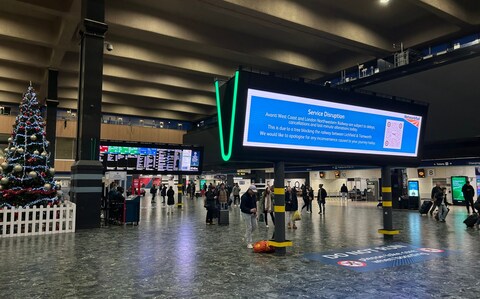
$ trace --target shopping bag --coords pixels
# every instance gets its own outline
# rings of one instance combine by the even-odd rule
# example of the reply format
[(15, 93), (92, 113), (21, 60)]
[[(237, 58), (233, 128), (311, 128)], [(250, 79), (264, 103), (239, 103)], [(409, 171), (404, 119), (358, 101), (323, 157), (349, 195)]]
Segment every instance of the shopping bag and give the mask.
[(301, 219), (301, 215), (299, 211), (298, 210), (293, 214), (292, 219), (294, 221), (300, 221)]
[(256, 242), (253, 246), (253, 251), (256, 253), (271, 253), (275, 251), (275, 247), (269, 246), (268, 241), (264, 240)]

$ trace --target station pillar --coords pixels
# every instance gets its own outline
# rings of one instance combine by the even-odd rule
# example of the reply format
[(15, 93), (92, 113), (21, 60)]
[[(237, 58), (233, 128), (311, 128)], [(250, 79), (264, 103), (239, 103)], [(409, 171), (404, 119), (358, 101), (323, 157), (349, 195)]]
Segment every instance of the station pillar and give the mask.
[(388, 166), (383, 166), (381, 170), (382, 182), (382, 198), (383, 220), (383, 229), (379, 229), (378, 232), (381, 234), (383, 234), (385, 239), (393, 239), (393, 235), (399, 234), (398, 230), (393, 229), (392, 201), (391, 171), (391, 168)]
[(57, 106), (59, 105), (58, 96), (58, 71), (50, 69), (48, 71), (48, 78), (47, 95), (46, 104), (47, 108), (46, 119), (47, 120), (46, 133), (47, 140), (49, 140), (50, 157), (49, 164), (50, 162), (50, 167), (54, 167), (55, 162), (56, 148), (56, 133), (57, 111)]
[(83, 0), (80, 35), (81, 39), (80, 45), (79, 84), (77, 133), (76, 160), (72, 168), (72, 180), (71, 199), (76, 205), (76, 229), (83, 229), (100, 227), (103, 164), (99, 161), (99, 149), (102, 99), (103, 63), (104, 36), (108, 28), (105, 22), (105, 0)]
[(275, 224), (274, 239), (269, 241), (269, 245), (275, 247), (275, 254), (282, 256), (286, 254), (286, 247), (292, 246), (292, 242), (287, 240), (285, 234), (285, 185), (284, 187), (285, 169), (284, 162), (274, 162), (274, 204)]

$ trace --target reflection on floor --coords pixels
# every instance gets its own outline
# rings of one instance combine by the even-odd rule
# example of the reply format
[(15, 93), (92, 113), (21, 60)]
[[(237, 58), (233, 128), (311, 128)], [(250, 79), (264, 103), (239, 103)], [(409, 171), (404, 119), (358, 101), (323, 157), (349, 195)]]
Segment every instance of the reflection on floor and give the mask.
[[(480, 254), (480, 230), (466, 229), (463, 223), (466, 213), (465, 207), (453, 207), (445, 223), (436, 222), (431, 216), (421, 216), (415, 211), (394, 211), (394, 226), (403, 232), (394, 241), (419, 246), (455, 250), (461, 253), (421, 263), (379, 270), (366, 273), (359, 273), (335, 266), (327, 265), (304, 258), (304, 253), (324, 252), (345, 248), (378, 246), (388, 244), (377, 231), (382, 225), (382, 210), (375, 207), (377, 203), (328, 201), (326, 215), (319, 215), (317, 206), (311, 215), (304, 212), (297, 230), (287, 230), (287, 237), (295, 243), (285, 257), (255, 254), (245, 246), (242, 240), (244, 228), (238, 207), (232, 207), (229, 226), (205, 226), (205, 211), (202, 199), (188, 200), (182, 210), (176, 210), (173, 215), (167, 215), (161, 203), (153, 204), (148, 197), (142, 200), (141, 222), (139, 226), (116, 226), (62, 235), (0, 239), (0, 250), (2, 254), (0, 282), (2, 298), (295, 298), (436, 298), (440, 297), (459, 298), (478, 298), (480, 288), (478, 279)], [(255, 240), (268, 239), (273, 233), (273, 224), (268, 228), (261, 222), (255, 234)]]

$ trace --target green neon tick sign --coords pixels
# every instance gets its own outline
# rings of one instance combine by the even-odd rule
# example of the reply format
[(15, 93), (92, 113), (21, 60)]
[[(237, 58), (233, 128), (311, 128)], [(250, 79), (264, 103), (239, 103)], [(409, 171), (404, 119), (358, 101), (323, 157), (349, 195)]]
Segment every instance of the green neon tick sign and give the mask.
[(231, 118), (229, 139), (227, 152), (225, 151), (225, 147), (223, 131), (222, 115), (221, 110), (219, 84), (217, 80), (215, 83), (216, 99), (218, 118), (220, 141), (221, 153), (223, 161), (227, 161), (231, 158), (232, 152), (233, 143), (234, 121), (235, 123), (236, 106), (238, 89), (239, 71), (236, 71), (235, 76), (232, 107), (232, 114)]

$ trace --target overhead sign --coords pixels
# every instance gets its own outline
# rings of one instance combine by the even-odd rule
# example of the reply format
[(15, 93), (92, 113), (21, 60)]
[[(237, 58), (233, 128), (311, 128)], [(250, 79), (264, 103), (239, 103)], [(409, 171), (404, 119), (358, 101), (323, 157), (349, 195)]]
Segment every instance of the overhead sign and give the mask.
[(419, 247), (401, 243), (395, 243), (389, 245), (364, 248), (346, 249), (321, 253), (309, 253), (304, 255), (307, 259), (321, 262), (325, 264), (338, 266), (358, 272), (367, 272), (380, 269), (412, 264), (426, 261), (447, 256), (452, 252), (443, 249), (426, 247)]
[(252, 89), (248, 89), (243, 140), (243, 146), (255, 147), (349, 153), (383, 155), (406, 157), (417, 157), (421, 130), (422, 116), (395, 112), (320, 100)]

